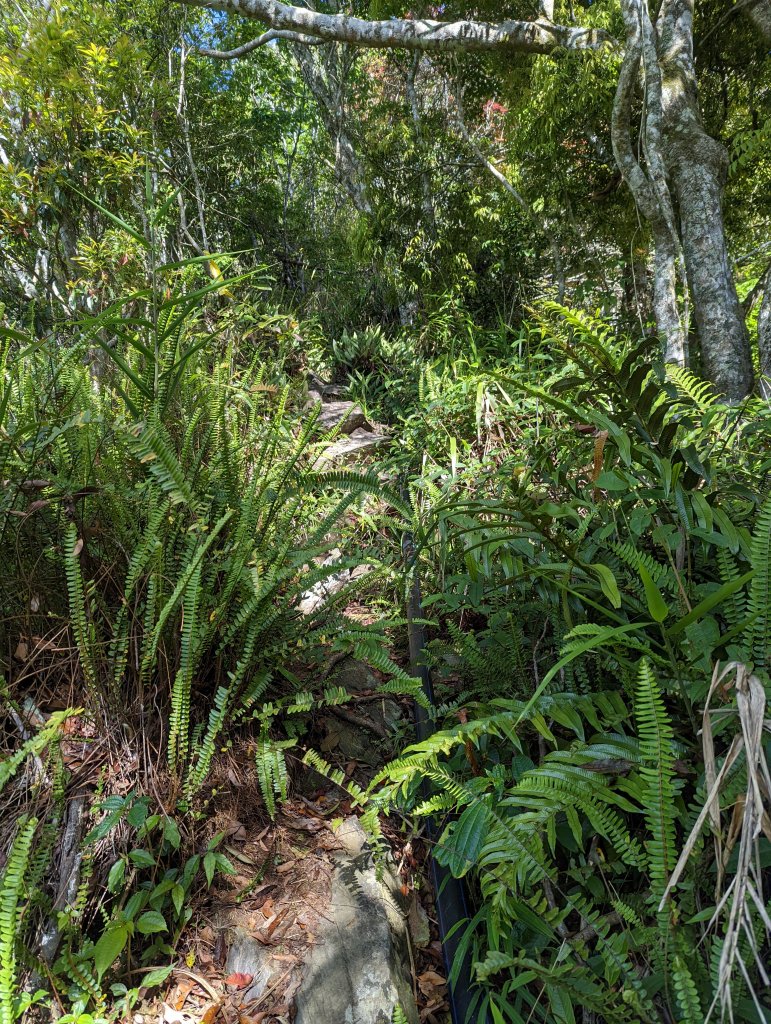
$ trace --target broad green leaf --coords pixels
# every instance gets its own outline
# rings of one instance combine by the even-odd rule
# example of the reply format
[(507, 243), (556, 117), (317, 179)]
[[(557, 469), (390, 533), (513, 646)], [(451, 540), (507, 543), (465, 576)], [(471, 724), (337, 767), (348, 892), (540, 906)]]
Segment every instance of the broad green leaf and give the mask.
[(137, 920), (137, 928), (139, 932), (146, 935), (158, 933), (167, 931), (168, 929), (165, 919), (160, 912), (151, 910), (143, 913)]
[(212, 851), (210, 851), (204, 855), (203, 862), (204, 870), (207, 882), (207, 886), (211, 886), (217, 865), (217, 854)]
[(141, 868), (154, 867), (156, 862), (154, 857), (147, 851), (142, 849), (134, 849), (128, 854), (129, 858), (135, 866)]
[(185, 889), (177, 882), (171, 891), (171, 897), (176, 913), (179, 915), (183, 906), (185, 897)]
[(126, 861), (123, 856), (112, 865), (108, 876), (107, 883), (107, 887), (110, 892), (117, 892), (122, 886), (125, 878), (126, 868)]
[(172, 965), (156, 968), (143, 977), (142, 982), (142, 986), (146, 988), (150, 988), (161, 984), (167, 980), (174, 968)]
[(655, 622), (661, 623), (665, 620), (669, 613), (669, 609), (660, 592), (642, 561), (640, 560), (638, 564), (638, 571), (643, 583), (648, 611)]
[(125, 923), (110, 925), (97, 942), (94, 948), (94, 964), (98, 976), (100, 979), (118, 957), (125, 946), (129, 935), (129, 926)]
[(611, 603), (613, 607), (617, 609), (621, 607), (621, 598), (616, 579), (611, 570), (606, 566), (600, 563), (594, 563), (589, 566), (599, 579), (601, 588), (605, 596)]
[(719, 588), (692, 609), (692, 611), (669, 627), (666, 632), (667, 636), (671, 638), (679, 633), (689, 625), (705, 615), (720, 604), (725, 599), (743, 588), (752, 578), (754, 574), (754, 569), (737, 579), (730, 581)]

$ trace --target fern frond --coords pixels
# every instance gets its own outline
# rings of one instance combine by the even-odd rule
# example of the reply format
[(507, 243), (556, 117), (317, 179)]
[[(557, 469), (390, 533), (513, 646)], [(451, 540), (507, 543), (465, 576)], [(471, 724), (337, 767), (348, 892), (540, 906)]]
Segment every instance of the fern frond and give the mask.
[(752, 562), (755, 572), (750, 584), (749, 599), (749, 611), (754, 620), (751, 628), (751, 648), (755, 664), (759, 667), (765, 667), (771, 664), (771, 496), (768, 496), (761, 507), (752, 537), (751, 552)]
[(30, 859), (38, 821), (35, 817), (21, 821), (0, 880), (0, 1024), (15, 1024), (16, 1016), (14, 1003), (17, 995), (16, 986), (17, 946), (20, 941), (19, 931), (22, 912), (21, 901), (25, 885), (25, 878)]
[(644, 660), (639, 667), (635, 701), (635, 716), (637, 720), (641, 758), (640, 775), (643, 786), (643, 809), (650, 838), (647, 842), (648, 871), (651, 879), (652, 903), (658, 904), (677, 861), (675, 823), (677, 815), (674, 780), (673, 731), (657, 681), (648, 663)]

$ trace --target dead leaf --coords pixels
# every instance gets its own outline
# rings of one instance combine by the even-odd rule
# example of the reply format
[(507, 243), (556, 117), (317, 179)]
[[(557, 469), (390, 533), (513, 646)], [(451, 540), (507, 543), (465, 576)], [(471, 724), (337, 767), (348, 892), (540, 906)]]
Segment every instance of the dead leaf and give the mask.
[(225, 845), (224, 848), (230, 855), (240, 862), (253, 867), (256, 863), (253, 859), (242, 853), (235, 848), (229, 845)]
[(427, 947), (431, 939), (429, 919), (425, 910), (415, 895), (414, 895), (410, 905), (407, 920), (410, 933), (414, 945), (418, 948), (422, 948)]
[(289, 911), (287, 907), (274, 915), (275, 916), (263, 926), (263, 932), (270, 936), (272, 935), (278, 926), (286, 917)]
[(200, 1024), (212, 1024), (216, 1018), (221, 1007), (221, 1004), (217, 1002), (212, 1002), (206, 1009), (201, 1017)]
[(190, 1018), (188, 1014), (174, 1009), (166, 1003), (163, 1003), (163, 1013), (162, 1020), (163, 1024), (189, 1024)]
[(185, 978), (177, 982), (172, 1000), (173, 1008), (178, 1011), (183, 1009), (187, 997), (197, 984), (194, 980)]
[(224, 983), (229, 986), (239, 989), (247, 988), (253, 980), (254, 975), (237, 972), (230, 975), (226, 978)]
[(83, 548), (83, 538), (79, 538), (75, 544), (72, 551), (72, 556), (77, 557), (81, 552)]
[(29, 651), (28, 644), (24, 641), (19, 641), (13, 655), (16, 660), (22, 661), (26, 661)]
[(443, 976), (432, 970), (429, 970), (417, 976), (418, 985), (422, 993), (430, 1000), (438, 999), (441, 1000), (446, 989), (447, 982)]

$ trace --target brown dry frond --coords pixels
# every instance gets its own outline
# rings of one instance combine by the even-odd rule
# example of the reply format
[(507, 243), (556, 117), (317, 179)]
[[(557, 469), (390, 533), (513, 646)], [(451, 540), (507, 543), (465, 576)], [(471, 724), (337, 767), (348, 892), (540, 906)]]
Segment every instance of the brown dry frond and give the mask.
[[(771, 777), (763, 746), (763, 730), (771, 731), (765, 691), (760, 679), (739, 661), (715, 666), (702, 718), (702, 739), (707, 797), (664, 892), (659, 909), (663, 910), (669, 896), (676, 886), (709, 818), (715, 850), (717, 877), (715, 896), (716, 906), (707, 930), (722, 927), (723, 934), (715, 995), (707, 1013), (705, 1024), (719, 1005), (722, 1020), (734, 1020), (734, 986), (739, 978), (745, 983), (761, 1019), (764, 1014), (741, 949), (743, 943), (749, 949), (760, 979), (765, 986), (769, 986), (769, 977), (763, 960), (756, 930), (759, 921), (767, 942), (771, 937), (771, 922), (765, 905), (758, 841), (763, 833), (771, 842)], [(725, 694), (734, 689), (737, 730), (718, 771), (713, 738), (712, 716), (727, 711), (710, 708), (710, 703), (718, 688)], [(747, 778), (745, 793), (735, 802), (729, 820), (724, 825), (721, 795), (731, 769), (741, 759), (745, 762)], [(729, 859), (738, 842), (738, 853), (735, 873), (726, 887), (725, 874)]]

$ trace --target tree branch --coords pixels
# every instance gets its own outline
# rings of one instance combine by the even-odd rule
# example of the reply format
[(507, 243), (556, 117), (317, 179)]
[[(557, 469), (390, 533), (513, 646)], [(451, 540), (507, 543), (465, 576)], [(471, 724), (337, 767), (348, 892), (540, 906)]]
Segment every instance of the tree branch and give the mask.
[(234, 49), (225, 51), (216, 49), (204, 48), (199, 48), (198, 51), (201, 55), (221, 60), (229, 60), (241, 58), (256, 49), (263, 46), (276, 39), (282, 39), (305, 45), (319, 45), (323, 43), (322, 39), (290, 31), (270, 29), (258, 37)]
[(560, 48), (577, 51), (598, 49), (612, 39), (602, 30), (556, 25), (543, 21), (510, 20), (496, 24), (469, 21), (443, 22), (425, 19), (409, 19), (367, 20), (348, 15), (328, 14), (271, 0), (174, 0), (190, 6), (202, 7), (239, 15), (263, 23), (276, 32), (289, 32), (316, 39), (372, 48), (400, 48), (438, 52), (502, 50), (529, 53), (550, 53)]

